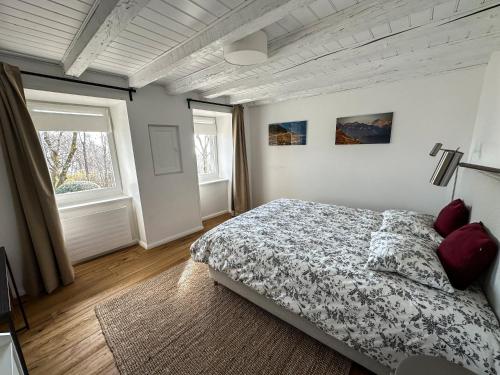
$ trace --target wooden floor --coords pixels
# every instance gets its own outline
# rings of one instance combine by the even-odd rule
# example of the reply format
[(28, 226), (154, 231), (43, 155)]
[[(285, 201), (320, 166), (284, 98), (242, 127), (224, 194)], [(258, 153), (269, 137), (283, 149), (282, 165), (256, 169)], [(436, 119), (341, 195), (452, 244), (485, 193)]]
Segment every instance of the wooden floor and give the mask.
[[(107, 345), (94, 312), (94, 308), (96, 304), (109, 298), (134, 284), (151, 277), (189, 258), (189, 246), (203, 232), (200, 232), (151, 250), (145, 250), (137, 245), (75, 266), (76, 281), (71, 285), (61, 289), (50, 295), (27, 300), (26, 307), (31, 329), (20, 332), (20, 338), (30, 374), (57, 375), (83, 374), (87, 375), (98, 374), (118, 374), (112, 355)], [(228, 214), (204, 222), (205, 232), (229, 218)], [(350, 375), (366, 375), (370, 372), (354, 364)]]

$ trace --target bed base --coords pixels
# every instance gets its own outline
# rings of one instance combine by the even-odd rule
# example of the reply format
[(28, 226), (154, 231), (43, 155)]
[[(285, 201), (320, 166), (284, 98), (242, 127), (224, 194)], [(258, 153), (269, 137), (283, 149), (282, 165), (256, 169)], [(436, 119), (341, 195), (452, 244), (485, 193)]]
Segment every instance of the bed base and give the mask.
[(387, 375), (391, 373), (391, 369), (383, 365), (369, 357), (351, 348), (341, 341), (325, 333), (309, 321), (285, 309), (241, 283), (231, 279), (226, 275), (209, 267), (210, 276), (214, 281), (226, 287), (246, 299), (277, 317), (346, 357), (379, 375)]

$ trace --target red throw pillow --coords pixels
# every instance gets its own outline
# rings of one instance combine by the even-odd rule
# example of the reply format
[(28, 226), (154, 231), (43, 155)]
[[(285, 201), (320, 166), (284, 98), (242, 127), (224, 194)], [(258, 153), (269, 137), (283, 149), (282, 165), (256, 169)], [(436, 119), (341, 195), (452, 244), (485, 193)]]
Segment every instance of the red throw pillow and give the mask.
[(473, 283), (488, 267), (494, 261), (497, 251), (497, 246), (494, 240), (490, 237), (481, 223), (473, 223), (464, 226), (457, 230), (445, 238), (440, 245), (437, 251), (440, 260), (453, 286), (458, 289), (463, 290)]
[(440, 212), (434, 224), (434, 228), (442, 237), (446, 237), (454, 231), (460, 228), (468, 223), (469, 217), (469, 211), (461, 199), (456, 199), (443, 208)]

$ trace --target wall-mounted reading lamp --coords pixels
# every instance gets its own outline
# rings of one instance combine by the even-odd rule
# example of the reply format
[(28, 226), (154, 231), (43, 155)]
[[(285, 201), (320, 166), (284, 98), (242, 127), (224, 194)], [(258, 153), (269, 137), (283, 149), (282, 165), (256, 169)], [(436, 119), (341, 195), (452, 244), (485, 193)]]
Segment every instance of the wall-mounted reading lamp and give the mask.
[(436, 143), (432, 149), (429, 155), (435, 157), (441, 151), (443, 152), (439, 162), (432, 176), (430, 181), (433, 185), (440, 186), (447, 186), (449, 182), (459, 165), (460, 161), (464, 154), (460, 152), (458, 147), (457, 150), (443, 149), (441, 143)]
[(437, 186), (447, 186), (454, 174), (455, 176), (453, 189), (452, 200), (454, 199), (457, 181), (457, 172), (458, 167), (463, 167), (496, 174), (500, 174), (500, 169), (474, 164), (460, 162), (464, 154), (465, 153), (460, 152), (458, 147), (456, 150), (446, 149), (442, 147), (442, 143), (436, 143), (428, 155), (435, 157), (441, 150), (443, 153), (429, 182)]

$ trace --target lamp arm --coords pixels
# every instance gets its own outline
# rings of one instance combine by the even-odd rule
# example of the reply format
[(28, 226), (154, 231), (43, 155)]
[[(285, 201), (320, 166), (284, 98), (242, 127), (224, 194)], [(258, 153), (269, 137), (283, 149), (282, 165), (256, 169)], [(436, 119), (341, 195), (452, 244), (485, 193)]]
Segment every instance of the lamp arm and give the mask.
[(456, 168), (455, 172), (453, 188), (452, 193), (452, 202), (455, 198), (455, 196), (457, 184), (458, 174), (459, 168)]

